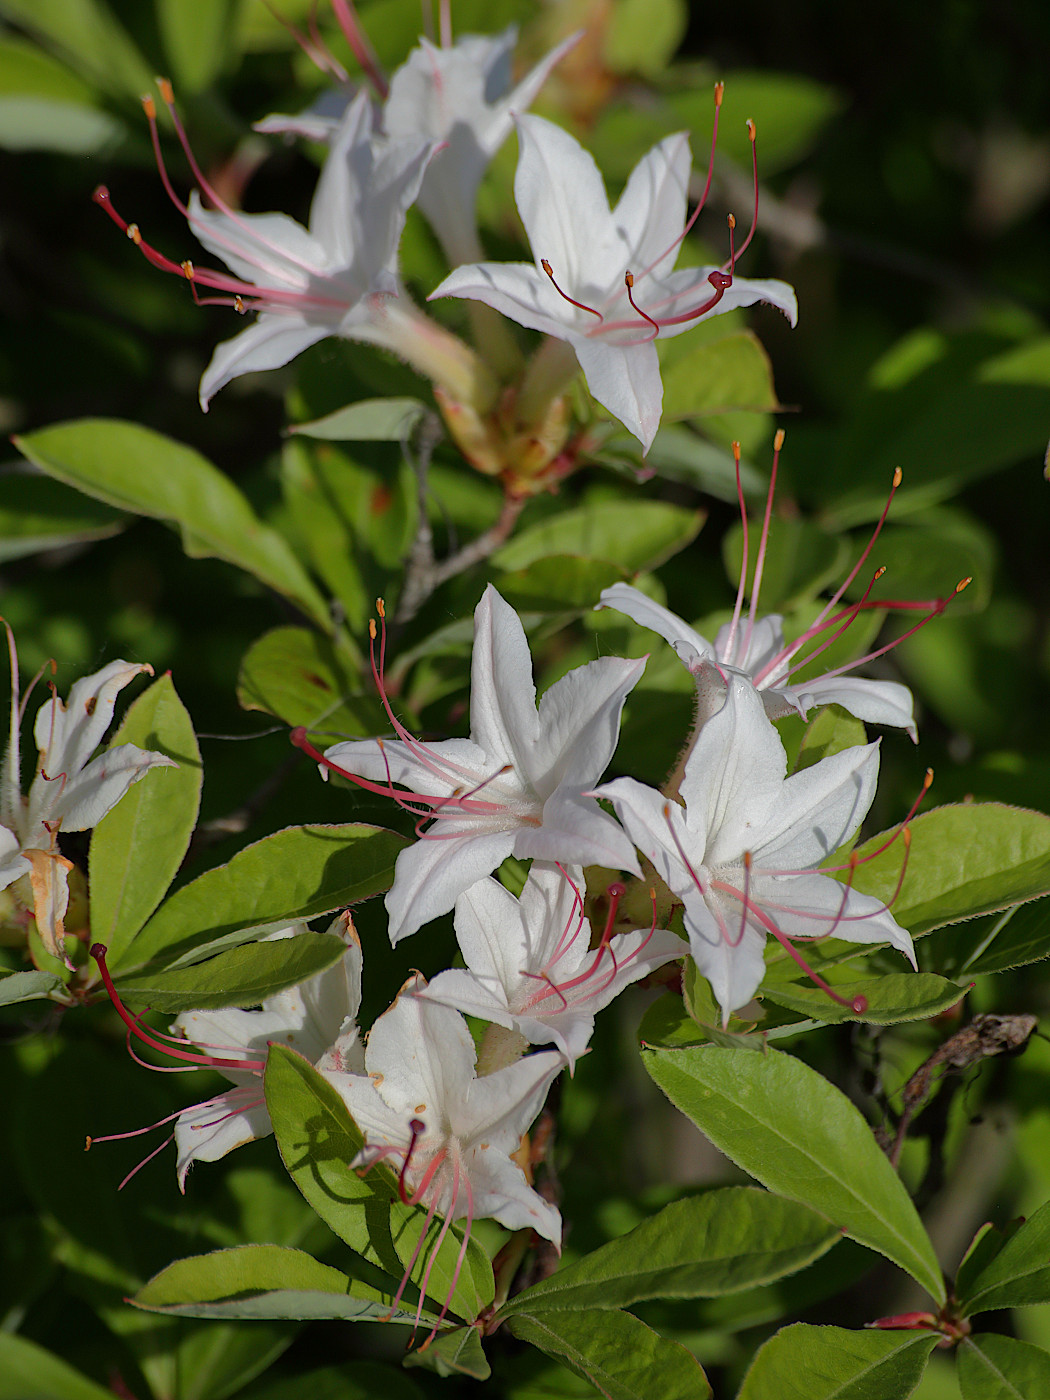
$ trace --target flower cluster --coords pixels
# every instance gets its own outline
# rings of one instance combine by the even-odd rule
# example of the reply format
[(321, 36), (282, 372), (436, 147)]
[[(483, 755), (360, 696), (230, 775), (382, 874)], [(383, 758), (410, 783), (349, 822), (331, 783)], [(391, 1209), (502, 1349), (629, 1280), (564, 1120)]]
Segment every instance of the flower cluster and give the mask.
[[(550, 72), (581, 36), (572, 35), (548, 53), (516, 86), (511, 81), (515, 28), (493, 38), (469, 35), (454, 42), (446, 22), (439, 45), (424, 39), (389, 81), (380, 70), (350, 5), (339, 3), (334, 10), (369, 82), (355, 93), (339, 63), (314, 39), (301, 39), (310, 55), (337, 79), (337, 86), (304, 114), (266, 117), (257, 129), (323, 139), (329, 149), (315, 192), (308, 229), (281, 213), (246, 214), (231, 206), (198, 165), (177, 112), (170, 82), (158, 86), (199, 187), (184, 204), (166, 171), (152, 97), (144, 100), (164, 186), (202, 245), (231, 270), (225, 273), (166, 258), (116, 211), (104, 186), (94, 197), (153, 264), (215, 294), (197, 299), (259, 314), (252, 325), (217, 350), (199, 385), (202, 408), (237, 375), (284, 366), (313, 343), (332, 335), (385, 347), (431, 381), (451, 433), (475, 467), (502, 476), (509, 491), (526, 494), (546, 480), (569, 434), (564, 392), (581, 368), (592, 396), (649, 450), (660, 422), (663, 392), (655, 340), (679, 335), (707, 317), (762, 301), (778, 307), (795, 324), (795, 292), (783, 281), (740, 279), (734, 265), (752, 236), (735, 250), (730, 216), (730, 250), (725, 264), (674, 270), (674, 264), (710, 188), (722, 84), (716, 87), (711, 159), (701, 201), (687, 219), (692, 157), (685, 132), (663, 139), (639, 162), (612, 211), (595, 160), (566, 130), (527, 111)], [(428, 298), (456, 297), (482, 303), (548, 339), (523, 370), (520, 350), (498, 321), (475, 318), (473, 347), (414, 305), (398, 273), (398, 250), (408, 208), (416, 202), (432, 226), (452, 269)], [(515, 128), (520, 146), (514, 196), (535, 260), (530, 264), (485, 262), (474, 211), (481, 180), (492, 157)]]

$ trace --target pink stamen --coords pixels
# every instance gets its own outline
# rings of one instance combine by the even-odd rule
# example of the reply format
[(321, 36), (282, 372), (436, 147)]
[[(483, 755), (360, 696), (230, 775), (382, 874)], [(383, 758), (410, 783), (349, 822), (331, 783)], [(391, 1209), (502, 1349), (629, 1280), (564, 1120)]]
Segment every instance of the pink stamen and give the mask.
[(410, 1139), (408, 1147), (405, 1151), (403, 1163), (398, 1178), (398, 1194), (404, 1204), (411, 1204), (410, 1199), (405, 1190), (405, 1175), (409, 1167), (410, 1161), (419, 1138), (425, 1131), (425, 1123), (417, 1118), (412, 1118), (409, 1123)]
[(634, 311), (652, 327), (652, 334), (651, 339), (655, 339), (661, 327), (657, 321), (641, 308), (637, 304), (634, 299), (633, 290), (635, 280), (632, 272), (628, 271), (625, 274), (625, 284), (628, 301)]
[(541, 261), (541, 267), (560, 296), (570, 304), (598, 318), (599, 323), (604, 323), (605, 319), (601, 312), (590, 306), (576, 300), (563, 291), (554, 277), (551, 264), (544, 257)]
[(755, 621), (767, 547), (779, 462), (779, 457), (785, 438), (784, 429), (778, 429), (774, 438), (774, 450), (769, 489), (768, 491), (758, 552), (756, 558), (754, 579), (751, 591), (751, 598), (746, 632), (743, 644), (743, 651), (746, 656), (750, 645)]
[(308, 22), (310, 32), (309, 36), (305, 35), (268, 0), (262, 0), (270, 14), (288, 33), (298, 45), (307, 58), (322, 72), (328, 75), (339, 85), (346, 85), (349, 80), (348, 74), (328, 48), (318, 27), (316, 19), (317, 3), (312, 4)]
[(741, 571), (730, 628), (726, 650), (728, 661), (732, 662), (738, 625), (741, 616), (747, 575), (749, 554), (749, 524), (746, 504), (742, 487), (740, 467), (741, 459), (741, 449), (739, 441), (733, 441), (732, 448), (734, 459), (737, 494), (741, 517), (743, 542)]
[[(752, 153), (753, 175), (753, 206), (751, 226), (747, 237), (735, 256), (741, 257), (750, 244), (756, 232), (759, 207), (759, 190), (756, 141), (757, 133), (754, 121), (749, 118), (746, 122)], [(729, 265), (731, 271), (732, 265), (732, 254)]]

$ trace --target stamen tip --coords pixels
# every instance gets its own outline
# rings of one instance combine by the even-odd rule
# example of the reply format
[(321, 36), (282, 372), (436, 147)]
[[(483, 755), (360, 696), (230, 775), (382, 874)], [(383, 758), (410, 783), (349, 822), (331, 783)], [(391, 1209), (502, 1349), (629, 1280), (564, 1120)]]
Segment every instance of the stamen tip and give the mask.
[(87, 1152), (91, 1149), (93, 1141), (92, 1137), (88, 1134), (85, 1139), (85, 1144), (84, 1151)]
[(957, 595), (964, 591), (973, 581), (972, 576), (964, 577), (956, 586), (955, 593)]
[(369, 623), (368, 628), (370, 640), (375, 641), (377, 636), (377, 631), (376, 624), (374, 619), (369, 619)]
[(107, 951), (107, 946), (97, 941), (89, 947), (89, 955), (97, 961), (101, 961), (105, 959)]
[(741, 456), (741, 445), (739, 441), (735, 440), (731, 444), (731, 449), (736, 465), (739, 467)]
[(635, 279), (634, 278), (633, 273), (629, 271), (626, 271), (624, 276), (625, 284), (629, 289), (633, 289)]
[(376, 609), (380, 619), (385, 619), (385, 600), (381, 597), (376, 598)]
[(723, 81), (717, 81), (714, 86), (714, 98), (716, 108), (720, 108), (723, 102), (725, 85)]
[(152, 94), (143, 94), (140, 99), (145, 115), (150, 122), (156, 119), (156, 105)]
[(553, 277), (553, 270), (551, 265), (547, 259), (543, 258), (541, 260), (541, 266), (543, 270), (548, 277)]
[(895, 470), (893, 478), (893, 484), (892, 489), (895, 490), (900, 487), (903, 477), (902, 469), (898, 466)]
[(736, 226), (736, 221), (735, 216), (731, 211), (727, 216), (727, 223), (730, 230), (735, 230)]
[(757, 135), (756, 123), (750, 118), (748, 118), (745, 123), (748, 133), (749, 140), (753, 144), (755, 143)]
[(774, 451), (779, 452), (782, 448), (785, 440), (786, 434), (785, 430), (781, 428), (777, 430), (774, 439)]
[(174, 95), (172, 83), (169, 79), (158, 76), (155, 80), (162, 99), (166, 105), (170, 106), (174, 104)]

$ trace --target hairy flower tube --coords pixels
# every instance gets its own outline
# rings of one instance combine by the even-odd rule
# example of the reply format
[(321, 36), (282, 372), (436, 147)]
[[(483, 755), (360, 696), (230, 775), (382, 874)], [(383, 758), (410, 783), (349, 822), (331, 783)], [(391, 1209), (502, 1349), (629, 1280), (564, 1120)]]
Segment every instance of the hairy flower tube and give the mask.
[[(711, 985), (727, 1024), (730, 1013), (750, 1000), (763, 979), (765, 941), (770, 934), (805, 968), (791, 940), (834, 936), (854, 942), (888, 942), (915, 964), (910, 935), (895, 922), (887, 905), (819, 868), (858, 829), (874, 797), (879, 765), (878, 744), (848, 748), (787, 777), (785, 750), (755, 688), (743, 677), (729, 675), (724, 706), (705, 724), (686, 763), (680, 790), (681, 804), (632, 779), (620, 778), (596, 790), (612, 802), (624, 827), (683, 906), (692, 957)], [(810, 974), (833, 998), (837, 994)]]
[(471, 886), (456, 903), (455, 928), (466, 968), (446, 970), (435, 977), (421, 995), (520, 1033), (531, 1044), (553, 1044), (565, 1055), (571, 1070), (591, 1038), (595, 1014), (631, 984), (666, 962), (682, 956), (686, 948), (675, 934), (653, 927), (610, 936), (623, 886), (610, 887), (611, 904), (606, 925), (596, 947), (591, 947), (591, 926), (585, 915), (581, 870), (535, 862), (518, 900), (497, 880), (488, 877)]
[(764, 301), (779, 307), (794, 324), (798, 312), (794, 292), (785, 282), (739, 280), (730, 269), (707, 267), (672, 270), (685, 231), (691, 156), (687, 134), (680, 133), (661, 140), (636, 166), (615, 208), (611, 212), (600, 172), (591, 155), (566, 131), (537, 116), (518, 117), (520, 154), (515, 183), (516, 201), (535, 260), (533, 264), (485, 262), (456, 268), (430, 296), (458, 296), (486, 303), (518, 323), (569, 343), (592, 393), (648, 450), (660, 423), (663, 390), (654, 339), (679, 334), (707, 316)]
[(396, 738), (343, 742), (320, 754), (298, 729), (292, 741), (325, 766), (371, 791), (390, 796), (418, 817), (419, 840), (397, 857), (394, 882), (386, 897), (392, 944), (452, 908), (460, 895), (509, 856), (583, 865), (598, 864), (639, 873), (633, 847), (618, 824), (586, 793), (605, 771), (615, 751), (623, 702), (642, 674), (645, 662), (603, 658), (575, 669), (552, 685), (537, 703), (528, 642), (517, 614), (490, 584), (475, 611), (470, 703), (470, 738), (427, 743), (415, 738), (397, 719), (387, 699), (383, 680), (383, 641), (374, 672)]
[(12, 686), (9, 738), (0, 783), (0, 890), (24, 878), (29, 888), (23, 903), (32, 909), (46, 951), (73, 967), (64, 950), (64, 919), (69, 902), (68, 876), (73, 864), (60, 853), (58, 835), (91, 829), (118, 803), (130, 787), (152, 768), (178, 766), (170, 757), (126, 743), (93, 756), (112, 721), (117, 694), (138, 674), (154, 674), (150, 665), (117, 660), (72, 685), (67, 702), (60, 700), (51, 684), (52, 697), (37, 713), (33, 734), (39, 753), (36, 775), (26, 797), (21, 793), (20, 726), (32, 687), (20, 702), (16, 648), (10, 627), (6, 623)]
[(145, 103), (165, 188), (201, 243), (232, 270), (227, 274), (172, 262), (143, 241), (140, 231), (117, 213), (104, 186), (94, 197), (155, 266), (188, 278), (195, 291), (200, 286), (221, 294), (198, 300), (260, 313), (252, 325), (217, 349), (201, 380), (200, 401), (205, 410), (216, 392), (241, 374), (284, 366), (315, 342), (333, 335), (383, 346), (468, 403), (491, 392), (486, 372), (468, 346), (420, 312), (405, 295), (397, 273), (398, 248), (407, 210), (416, 197), (435, 143), (420, 139), (375, 141), (372, 108), (365, 92), (349, 105), (337, 129), (314, 195), (308, 230), (284, 214), (246, 214), (231, 207), (209, 182), (195, 160), (174, 107), (169, 84), (160, 87), (202, 193), (214, 207), (206, 208), (195, 190), (186, 206), (177, 196), (164, 168), (151, 98)]
[[(466, 1228), (449, 1296), (454, 1292), (474, 1220), (491, 1216), (512, 1231), (530, 1227), (560, 1248), (562, 1224), (559, 1212), (532, 1188), (513, 1156), (542, 1106), (551, 1083), (566, 1063), (557, 1051), (537, 1052), (481, 1078), (476, 1075), (476, 1052), (468, 1026), (458, 1012), (422, 997), (426, 982), (418, 974), (407, 982), (392, 1006), (371, 1028), (365, 1054), (366, 1075), (325, 1073), (344, 1100), (366, 1141), (352, 1165), (366, 1169), (382, 1160), (397, 1169), (402, 1201), (426, 1206), (428, 1223), (436, 1214), (445, 1217), (420, 1284), (421, 1302), (429, 1281), (431, 1267), (452, 1220), (465, 1220)], [(393, 1307), (398, 1303), (419, 1253), (409, 1261)], [(418, 1251), (427, 1235), (426, 1228), (420, 1233)]]
[[(812, 707), (836, 703), (861, 720), (903, 728), (917, 742), (913, 697), (909, 689), (898, 682), (870, 680), (850, 675), (851, 671), (885, 654), (940, 613), (971, 581), (965, 578), (948, 597), (923, 602), (869, 599), (870, 587), (858, 601), (842, 604), (843, 596), (860, 573), (877, 540), (902, 477), (898, 468), (886, 505), (859, 559), (819, 613), (794, 641), (785, 643), (782, 614), (759, 615), (758, 608), (783, 431), (776, 434), (773, 465), (748, 608), (743, 611), (748, 571), (748, 521), (739, 479), (739, 444), (735, 444), (744, 547), (740, 579), (732, 619), (718, 630), (713, 644), (677, 616), (631, 585), (619, 582), (603, 590), (597, 608), (611, 607), (666, 638), (696, 681), (700, 724), (722, 706), (729, 673), (744, 675), (756, 686), (770, 719), (778, 719), (794, 712), (805, 718)], [(840, 638), (863, 611), (873, 609), (922, 611), (925, 615), (900, 637), (818, 677), (795, 681), (791, 678)]]
[[(214, 1068), (235, 1086), (143, 1129), (91, 1138), (88, 1144), (132, 1137), (174, 1121), (173, 1133), (123, 1180), (121, 1186), (174, 1138), (179, 1189), (184, 1193), (187, 1174), (195, 1161), (217, 1161), (236, 1148), (273, 1132), (261, 1085), (270, 1043), (276, 1041), (295, 1049), (322, 1071), (356, 1072), (364, 1068), (364, 1055), (355, 1020), (361, 1003), (361, 946), (349, 914), (339, 915), (328, 931), (343, 938), (347, 950), (333, 965), (304, 982), (264, 999), (259, 1009), (192, 1010), (178, 1015), (169, 1034), (148, 1028), (122, 1004), (106, 966), (105, 947), (97, 943), (91, 949), (112, 1002), (128, 1028), (129, 1051), (133, 1038), (181, 1063), (174, 1066), (146, 1066), (169, 1071)], [(267, 935), (265, 941), (285, 940), (305, 931), (305, 924), (295, 924)]]

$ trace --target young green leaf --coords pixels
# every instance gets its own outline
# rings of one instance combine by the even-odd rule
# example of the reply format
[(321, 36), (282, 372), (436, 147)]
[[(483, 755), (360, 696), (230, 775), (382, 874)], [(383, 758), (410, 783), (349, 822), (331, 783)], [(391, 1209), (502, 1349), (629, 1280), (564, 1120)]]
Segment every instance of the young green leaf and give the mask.
[(167, 755), (180, 765), (133, 786), (122, 799), (95, 827), (90, 844), (90, 903), (92, 938), (107, 945), (110, 970), (117, 968), (128, 945), (157, 906), (182, 863), (197, 819), (202, 781), (201, 758), (191, 719), (176, 692), (169, 674), (156, 680), (131, 706), (109, 747), (128, 743)]
[(593, 1309), (584, 1311), (546, 1310), (517, 1314), (507, 1320), (508, 1331), (559, 1361), (593, 1385), (608, 1400), (700, 1400), (709, 1400), (712, 1390), (698, 1362), (683, 1346), (659, 1335), (631, 1314), (615, 1310)]
[(842, 1237), (840, 1230), (803, 1206), (751, 1187), (731, 1187), (676, 1201), (628, 1232), (515, 1296), (501, 1309), (500, 1317), (542, 1309), (624, 1308), (648, 1298), (712, 1297), (754, 1287), (795, 1272), (823, 1254)]
[(290, 600), (327, 631), (332, 629), (327, 605), (282, 536), (258, 519), (245, 497), (228, 478), (194, 450), (142, 426), (117, 420), (85, 419), (44, 429), (15, 439), (17, 447), (44, 472), (107, 504), (178, 526), (186, 553), (192, 558), (215, 557), (236, 565)]
[(702, 512), (660, 502), (632, 500), (601, 500), (564, 511), (520, 532), (492, 556), (493, 563), (502, 570), (519, 570), (549, 556), (569, 554), (609, 561), (627, 570), (651, 569), (676, 554), (696, 537), (705, 519)]
[(960, 1307), (964, 1316), (993, 1309), (1031, 1305), (1050, 1301), (1050, 1201), (1041, 1207), (1011, 1236), (993, 1259), (972, 1281), (960, 1298)]
[(921, 1378), (930, 1353), (939, 1339), (938, 1334), (924, 1331), (860, 1331), (797, 1324), (781, 1330), (757, 1352), (736, 1400), (906, 1400)]
[(957, 1374), (962, 1400), (1029, 1400), (1050, 1395), (1050, 1353), (1035, 1345), (1000, 1334), (982, 1334), (964, 1338), (958, 1349)]
[(0, 1006), (43, 998), (62, 985), (60, 978), (50, 972), (40, 971), (29, 971), (15, 972), (6, 970), (0, 971)]
[(228, 864), (214, 868), (181, 888), (163, 903), (131, 945), (125, 964), (139, 966), (163, 953), (166, 963), (234, 931), (264, 925), (277, 926), (331, 912), (386, 890), (392, 882), (395, 859), (408, 840), (392, 831), (360, 824), (289, 827), (242, 849)]
[(358, 656), (336, 648), (328, 639), (308, 628), (282, 627), (271, 630), (256, 640), (244, 655), (238, 677), (237, 698), (242, 708), (272, 714), (292, 726), (304, 725), (307, 729), (319, 728), (338, 734), (364, 737), (373, 733), (379, 714), (379, 701), (374, 698), (370, 676), (367, 694), (362, 694), (363, 681)]
[(904, 1187), (877, 1144), (862, 1116), (843, 1094), (800, 1060), (773, 1050), (763, 1054), (715, 1046), (642, 1052), (644, 1066), (674, 1104), (690, 1117), (722, 1152), (772, 1191), (812, 1207), (853, 1239), (885, 1255), (916, 1278), (939, 1303), (946, 1297), (943, 1278), (929, 1238)]

